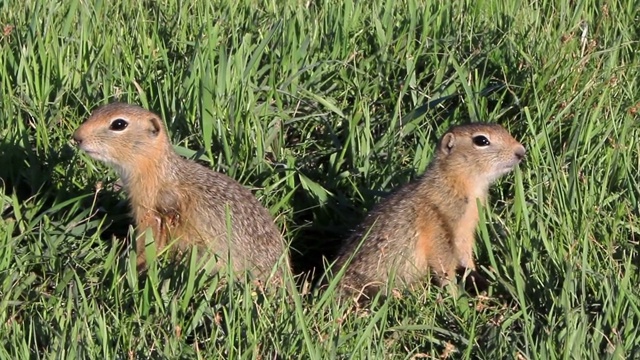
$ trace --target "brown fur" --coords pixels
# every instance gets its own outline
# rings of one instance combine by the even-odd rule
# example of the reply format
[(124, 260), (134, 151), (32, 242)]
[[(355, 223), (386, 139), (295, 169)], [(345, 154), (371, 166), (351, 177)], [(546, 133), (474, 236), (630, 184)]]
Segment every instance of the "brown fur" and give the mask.
[[(257, 200), (250, 191), (234, 180), (178, 155), (173, 149), (162, 121), (158, 116), (138, 106), (121, 103), (113, 103), (96, 108), (91, 115), (76, 131), (73, 137), (79, 147), (93, 158), (104, 162), (114, 167), (122, 179), (130, 202), (132, 216), (136, 223), (138, 264), (141, 269), (145, 266), (145, 229), (151, 229), (158, 252), (172, 243), (179, 254), (195, 245), (200, 250), (210, 250), (220, 258), (219, 266), (225, 265), (229, 257), (236, 272), (250, 270), (259, 277), (267, 275), (281, 258), (288, 268), (288, 257), (281, 234), (277, 229), (270, 214)], [(109, 128), (116, 119), (121, 119), (129, 123), (124, 130), (116, 131)], [(228, 236), (227, 213), (230, 218), (230, 241)]]
[[(340, 270), (353, 255), (352, 261), (347, 266), (341, 285), (350, 292), (371, 295), (385, 287), (391, 274), (395, 272), (395, 279), (408, 286), (423, 279), (431, 270), (442, 286), (454, 279), (456, 270), (460, 267), (474, 270), (473, 249), (478, 218), (477, 199), (485, 203), (489, 187), (495, 180), (513, 169), (525, 155), (525, 149), (501, 125), (476, 123), (452, 127), (440, 139), (433, 159), (425, 173), (415, 181), (404, 186), (374, 207), (340, 250), (335, 269)], [(473, 144), (473, 137), (484, 135), (491, 144), (482, 148)]]

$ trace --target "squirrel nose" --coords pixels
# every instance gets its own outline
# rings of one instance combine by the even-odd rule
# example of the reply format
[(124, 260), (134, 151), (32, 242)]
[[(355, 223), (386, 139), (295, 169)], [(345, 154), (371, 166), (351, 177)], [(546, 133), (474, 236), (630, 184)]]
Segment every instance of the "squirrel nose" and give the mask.
[(525, 146), (519, 146), (515, 151), (515, 156), (519, 159), (517, 160), (521, 160), (525, 157), (526, 153), (526, 149), (523, 147)]
[(72, 138), (76, 145), (80, 146), (83, 140), (81, 136), (76, 132), (75, 132), (72, 137)]

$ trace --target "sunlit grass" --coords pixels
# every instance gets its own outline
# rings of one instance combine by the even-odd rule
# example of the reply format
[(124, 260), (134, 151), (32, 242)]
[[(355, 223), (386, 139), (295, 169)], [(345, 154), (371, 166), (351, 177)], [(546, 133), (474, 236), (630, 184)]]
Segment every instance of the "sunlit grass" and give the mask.
[[(501, 1), (424, 2), (416, 1), (220, 1), (183, 4), (179, 1), (106, 3), (66, 0), (55, 2), (5, 2), (0, 5), (0, 78), (2, 217), (0, 228), (0, 354), (1, 358), (251, 358), (344, 358), (621, 359), (639, 356), (640, 278), (638, 269), (640, 144), (638, 140), (639, 85), (638, 26), (640, 12), (635, 3), (582, 1), (570, 3)], [(117, 99), (137, 103), (162, 115), (178, 151), (244, 183), (269, 208), (293, 249), (296, 271), (315, 270), (380, 197), (425, 171), (436, 140), (449, 125), (480, 120), (503, 123), (528, 149), (525, 163), (495, 186), (478, 230), (477, 254), (480, 271), (493, 282), (484, 295), (454, 299), (425, 282), (424, 288), (382, 300), (365, 311), (354, 311), (332, 291), (314, 291), (308, 296), (282, 288), (264, 296), (241, 281), (229, 282), (207, 271), (200, 271), (193, 257), (172, 265), (163, 257), (153, 264), (144, 280), (135, 273), (134, 256), (124, 245), (129, 229), (126, 206), (114, 172), (78, 153), (69, 144), (71, 133), (95, 106)]]

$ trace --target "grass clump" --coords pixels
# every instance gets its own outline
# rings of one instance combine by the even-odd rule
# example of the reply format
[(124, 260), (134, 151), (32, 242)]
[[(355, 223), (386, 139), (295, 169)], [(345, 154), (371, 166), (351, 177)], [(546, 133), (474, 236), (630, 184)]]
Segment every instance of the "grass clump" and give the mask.
[[(640, 345), (640, 300), (638, 262), (639, 215), (638, 68), (638, 8), (633, 3), (582, 1), (566, 4), (507, 1), (422, 2), (418, 1), (213, 1), (186, 5), (176, 1), (106, 3), (65, 0), (54, 2), (5, 2), (0, 4), (0, 91), (2, 210), (0, 225), (0, 354), (2, 358), (405, 358), (555, 359), (560, 358), (635, 358)], [(297, 273), (317, 268), (380, 197), (424, 171), (437, 138), (451, 124), (482, 120), (504, 124), (528, 148), (527, 162), (495, 186), (478, 231), (477, 251), (479, 268), (494, 283), (483, 296), (452, 298), (429, 285), (379, 302), (366, 311), (354, 312), (331, 291), (302, 296), (281, 290), (265, 296), (240, 282), (227, 283), (205, 271), (197, 271), (191, 257), (174, 266), (160, 260), (143, 280), (131, 268), (132, 256), (123, 245), (129, 229), (126, 204), (115, 186), (114, 172), (77, 154), (69, 145), (70, 135), (94, 106), (116, 99), (137, 103), (163, 115), (176, 149), (249, 186), (274, 215), (293, 247)]]

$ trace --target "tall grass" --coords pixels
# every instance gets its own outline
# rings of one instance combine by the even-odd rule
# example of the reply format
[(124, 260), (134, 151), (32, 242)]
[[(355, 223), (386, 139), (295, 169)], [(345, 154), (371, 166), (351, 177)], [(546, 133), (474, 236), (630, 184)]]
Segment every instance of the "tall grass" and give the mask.
[[(183, 3), (173, 0), (108, 2), (58, 1), (0, 2), (0, 80), (2, 215), (0, 230), (0, 352), (1, 358), (254, 358), (258, 359), (397, 358), (567, 359), (639, 357), (640, 277), (638, 269), (640, 144), (638, 140), (640, 9), (632, 2), (582, 0), (568, 3), (507, 1), (263, 1), (250, 0)], [(528, 147), (526, 163), (495, 186), (478, 230), (477, 255), (481, 272), (493, 282), (483, 295), (454, 298), (429, 285), (381, 301), (366, 310), (354, 311), (330, 290), (304, 296), (283, 289), (264, 295), (241, 282), (228, 282), (206, 271), (198, 271), (194, 257), (174, 265), (163, 259), (152, 265), (145, 279), (138, 278), (125, 240), (130, 228), (124, 196), (117, 191), (115, 173), (75, 152), (68, 142), (73, 131), (95, 106), (117, 99), (137, 103), (161, 114), (178, 151), (244, 183), (269, 208), (293, 249), (295, 272), (317, 270), (371, 206), (390, 190), (413, 179), (427, 167), (435, 141), (449, 125), (473, 121), (500, 122)]]

